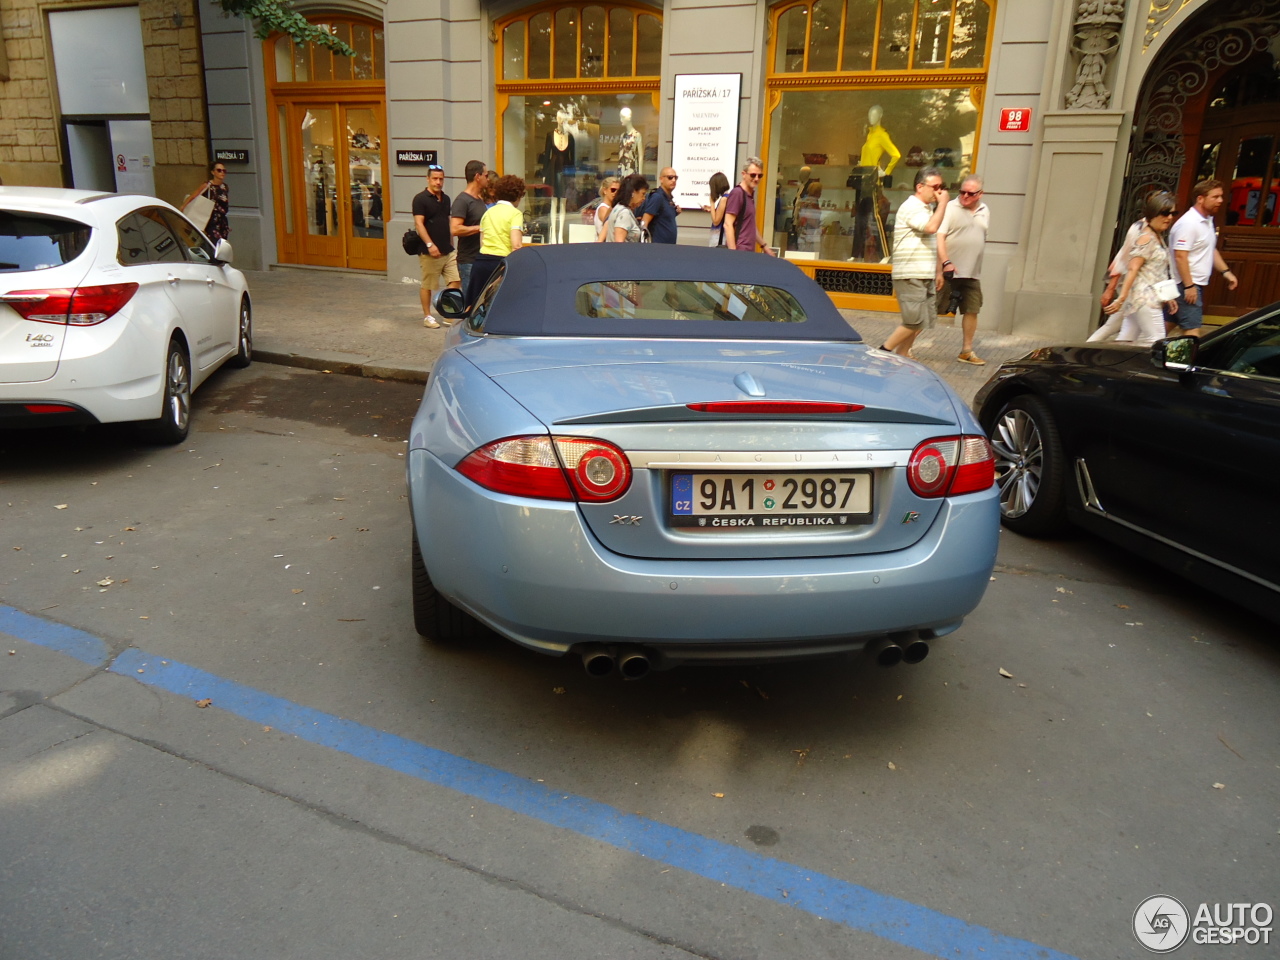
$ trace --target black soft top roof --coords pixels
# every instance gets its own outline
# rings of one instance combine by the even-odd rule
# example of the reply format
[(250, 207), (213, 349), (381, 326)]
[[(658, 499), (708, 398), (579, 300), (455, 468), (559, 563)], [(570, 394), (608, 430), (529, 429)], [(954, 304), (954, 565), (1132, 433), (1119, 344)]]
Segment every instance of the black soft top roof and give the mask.
[[(581, 243), (520, 248), (506, 258), (506, 276), (491, 305), (484, 324), (486, 334), (544, 336), (610, 336), (716, 339), (861, 341), (861, 337), (841, 316), (824, 291), (790, 262), (767, 255), (688, 245), (613, 243)], [(776, 287), (791, 293), (808, 318), (802, 323), (739, 322), (708, 320), (618, 319), (587, 318), (578, 313), (575, 303), (576, 292), (583, 284), (627, 280), (702, 280)]]

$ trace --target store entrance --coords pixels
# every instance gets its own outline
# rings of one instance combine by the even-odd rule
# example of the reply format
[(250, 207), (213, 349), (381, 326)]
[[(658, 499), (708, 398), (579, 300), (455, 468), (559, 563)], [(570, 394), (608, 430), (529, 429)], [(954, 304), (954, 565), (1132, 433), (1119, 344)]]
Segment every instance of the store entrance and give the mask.
[(282, 203), (279, 254), (281, 262), (385, 271), (386, 255), (384, 220), (384, 111), (381, 103), (329, 99), (324, 101), (302, 100), (277, 104)]

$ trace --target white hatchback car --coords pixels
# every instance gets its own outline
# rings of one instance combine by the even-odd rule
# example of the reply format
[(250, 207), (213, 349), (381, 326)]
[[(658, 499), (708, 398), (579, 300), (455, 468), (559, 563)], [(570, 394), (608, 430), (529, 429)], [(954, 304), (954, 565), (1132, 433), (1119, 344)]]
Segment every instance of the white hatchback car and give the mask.
[(152, 197), (51, 188), (0, 187), (0, 427), (79, 424), (138, 421), (153, 441), (179, 443), (189, 431), (192, 391), (221, 365), (248, 366), (252, 352), (251, 306), (244, 274), (230, 266), (232, 247), (226, 240), (214, 244), (175, 208)]

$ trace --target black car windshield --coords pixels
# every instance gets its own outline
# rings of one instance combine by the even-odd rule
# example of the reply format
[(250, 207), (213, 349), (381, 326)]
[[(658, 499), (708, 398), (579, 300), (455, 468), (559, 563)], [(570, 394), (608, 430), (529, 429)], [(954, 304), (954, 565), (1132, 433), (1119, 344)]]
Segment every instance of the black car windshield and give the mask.
[(92, 228), (82, 223), (58, 217), (20, 211), (0, 210), (0, 271), (34, 271), (62, 265), (80, 256), (88, 246)]
[(589, 319), (618, 319), (688, 321), (738, 321), (768, 323), (803, 323), (807, 318), (804, 310), (791, 293), (776, 287), (717, 281), (683, 279), (679, 280), (623, 280), (590, 282), (577, 287), (575, 303), (578, 314)]

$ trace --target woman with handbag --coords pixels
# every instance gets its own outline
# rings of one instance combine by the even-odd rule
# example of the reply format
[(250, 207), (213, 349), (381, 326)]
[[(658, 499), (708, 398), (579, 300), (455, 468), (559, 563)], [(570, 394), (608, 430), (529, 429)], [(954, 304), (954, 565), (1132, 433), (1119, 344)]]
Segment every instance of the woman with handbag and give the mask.
[(647, 180), (643, 175), (637, 173), (629, 175), (623, 179), (604, 227), (603, 242), (647, 242), (647, 236), (636, 215), (646, 198), (649, 186)]
[(219, 240), (229, 238), (228, 212), (229, 208), (229, 190), (225, 182), (227, 170), (222, 161), (216, 161), (209, 166), (210, 179), (185, 198), (182, 204), (182, 210), (215, 244)]
[(1171, 266), (1165, 236), (1173, 223), (1176, 211), (1173, 197), (1165, 191), (1150, 194), (1145, 202), (1143, 211), (1146, 222), (1130, 248), (1128, 266), (1119, 295), (1103, 309), (1109, 315), (1120, 313), (1124, 320), (1116, 340), (1148, 345), (1165, 337), (1164, 312), (1176, 313), (1177, 284), (1171, 279)]

